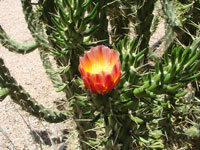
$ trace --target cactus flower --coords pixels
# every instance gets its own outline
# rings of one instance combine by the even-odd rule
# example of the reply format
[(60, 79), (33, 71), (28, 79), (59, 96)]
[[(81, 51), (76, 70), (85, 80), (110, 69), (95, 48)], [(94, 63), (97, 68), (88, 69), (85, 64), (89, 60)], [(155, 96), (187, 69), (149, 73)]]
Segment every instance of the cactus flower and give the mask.
[(94, 93), (103, 94), (112, 90), (116, 85), (119, 81), (121, 76), (121, 65), (118, 53), (114, 50), (102, 45), (99, 46), (93, 47), (89, 50), (89, 51), (84, 54), (84, 56), (79, 58), (80, 62), (79, 66), (79, 70), (81, 74), (82, 78), (84, 82), (85, 88), (90, 90)]

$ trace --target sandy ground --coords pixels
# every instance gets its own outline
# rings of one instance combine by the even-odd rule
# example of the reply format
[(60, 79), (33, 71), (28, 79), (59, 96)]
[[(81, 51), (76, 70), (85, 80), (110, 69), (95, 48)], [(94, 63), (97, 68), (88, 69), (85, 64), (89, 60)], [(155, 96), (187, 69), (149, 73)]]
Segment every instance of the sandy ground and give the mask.
[[(13, 103), (11, 99), (8, 96), (4, 101), (0, 103), (0, 150), (5, 150), (12, 149), (13, 147), (17, 150), (36, 150), (41, 149), (46, 150), (53, 149), (58, 150), (65, 142), (68, 150), (72, 150), (76, 149), (77, 143), (77, 134), (74, 129), (74, 124), (72, 120), (69, 120), (64, 123), (52, 124), (46, 123), (48, 122), (41, 121), (22, 110), (20, 106)], [(40, 103), (49, 108), (55, 108), (54, 101), (64, 98), (64, 95), (61, 93), (56, 93), (42, 66), (38, 50), (36, 50), (29, 54), (23, 55), (12, 53), (0, 45), (0, 57), (3, 58), (6, 65), (9, 69), (11, 73), (15, 78), (30, 94), (34, 98)], [(20, 0), (0, 0), (0, 23), (12, 39), (24, 43), (29, 42), (33, 40), (27, 28), (21, 8)], [(35, 140), (31, 133), (35, 130), (45, 140), (43, 141), (38, 138)], [(55, 145), (51, 145), (50, 139), (54, 139)], [(68, 134), (64, 137), (63, 132)]]

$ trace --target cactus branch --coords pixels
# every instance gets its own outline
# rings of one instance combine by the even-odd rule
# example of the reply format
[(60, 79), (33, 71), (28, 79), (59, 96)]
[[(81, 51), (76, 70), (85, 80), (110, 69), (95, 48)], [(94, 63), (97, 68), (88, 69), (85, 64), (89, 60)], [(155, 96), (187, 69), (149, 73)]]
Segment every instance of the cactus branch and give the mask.
[(33, 37), (36, 41), (36, 42), (40, 43), (40, 46), (42, 46), (48, 49), (51, 48), (47, 37), (43, 32), (42, 27), (41, 29), (42, 24), (39, 21), (39, 16), (36, 15), (33, 9), (32, 5), (31, 0), (21, 0), (23, 12), (25, 17), (25, 19), (28, 25), (28, 29), (29, 29)]
[[(195, 74), (194, 74), (196, 70), (199, 66), (199, 61), (197, 62), (198, 59), (200, 55), (200, 51), (198, 51), (194, 43), (193, 47), (196, 49), (192, 49), (188, 47), (184, 49), (181, 47), (174, 47), (172, 50), (171, 58), (171, 62), (169, 62), (168, 52), (166, 50), (165, 53), (165, 62), (164, 66), (161, 62), (157, 62), (155, 66), (156, 70), (154, 74), (148, 74), (148, 79), (143, 79), (144, 81), (142, 86), (138, 88), (135, 88), (133, 92), (137, 97), (155, 97), (156, 95), (163, 94), (175, 95), (179, 93), (180, 92), (179, 90), (182, 86), (182, 82), (187, 82), (193, 80), (199, 76), (200, 76), (199, 72)], [(198, 41), (195, 43), (198, 44)]]
[(1, 88), (0, 86), (0, 102), (4, 100), (8, 95), (10, 91), (10, 89), (6, 88)]
[(147, 55), (149, 51), (148, 49), (149, 45), (149, 41), (151, 36), (151, 27), (154, 16), (153, 13), (154, 7), (156, 0), (147, 0), (149, 1), (143, 0), (137, 0), (137, 11), (136, 15), (134, 19), (135, 19), (135, 31), (137, 35), (138, 38), (141, 39), (141, 43), (139, 47), (140, 51), (141, 51), (146, 48), (147, 48), (147, 52), (146, 50), (144, 58), (144, 63), (148, 62), (147, 61)]
[(53, 111), (49, 109), (48, 109), (41, 105), (25, 91), (23, 87), (19, 85), (18, 84), (15, 79), (11, 76), (9, 71), (6, 67), (4, 63), (2, 58), (0, 58), (0, 85), (3, 85), (3, 88), (6, 88), (10, 90), (9, 94), (13, 101), (18, 104), (25, 110), (30, 113), (34, 116), (38, 118), (44, 119), (45, 121), (53, 123), (58, 123), (66, 120), (69, 118), (69, 114), (65, 111)]
[[(166, 34), (167, 36), (168, 41), (167, 46), (170, 46), (173, 42), (174, 38), (177, 37), (179, 41), (183, 44), (187, 46), (190, 44), (191, 44), (192, 38), (190, 35), (190, 33), (186, 32), (184, 28), (185, 28), (184, 24), (182, 24), (180, 19), (177, 17), (177, 13), (175, 8), (174, 7), (174, 1), (171, 1), (161, 0), (162, 8), (165, 15), (167, 26), (167, 33), (172, 33), (170, 34)], [(173, 33), (174, 31), (176, 34), (175, 36)]]
[(24, 44), (19, 43), (10, 39), (10, 38), (6, 33), (0, 25), (0, 42), (3, 46), (9, 50), (9, 51), (18, 53), (22, 54), (26, 54), (31, 52), (35, 50), (37, 47), (38, 49), (39, 44), (36, 42), (32, 42)]
[(57, 87), (61, 85), (62, 83), (62, 82), (59, 75), (55, 73), (54, 69), (53, 68), (49, 58), (49, 54), (47, 53), (43, 50), (39, 49), (40, 57), (41, 59), (46, 72), (46, 73), (50, 79), (54, 86), (55, 87)]

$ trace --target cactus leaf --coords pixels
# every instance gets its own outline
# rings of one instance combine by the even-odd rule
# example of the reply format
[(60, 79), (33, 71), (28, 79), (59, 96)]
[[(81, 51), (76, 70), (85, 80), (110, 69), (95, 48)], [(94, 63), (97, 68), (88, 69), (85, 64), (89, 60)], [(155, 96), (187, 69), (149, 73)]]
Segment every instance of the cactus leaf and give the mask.
[(10, 91), (10, 89), (6, 88), (1, 88), (0, 86), (0, 101), (3, 101), (9, 93)]
[(182, 87), (183, 84), (180, 83), (174, 86), (168, 86), (167, 85), (166, 90), (170, 92), (175, 92)]
[(87, 16), (88, 17), (84, 18), (84, 23), (87, 24), (93, 20), (97, 13), (97, 10), (99, 6), (99, 3), (97, 3), (93, 9)]
[(101, 25), (92, 25), (87, 31), (83, 32), (83, 36), (88, 36), (95, 32), (100, 26)]
[(180, 82), (188, 82), (193, 80), (199, 77), (200, 76), (200, 72), (199, 72), (195, 74), (194, 75), (180, 80)]
[(68, 86), (69, 85), (65, 84), (61, 86), (56, 90), (56, 92), (60, 92), (64, 91), (64, 88), (65, 90)]
[(97, 122), (101, 117), (101, 113), (99, 113), (89, 122), (93, 123)]

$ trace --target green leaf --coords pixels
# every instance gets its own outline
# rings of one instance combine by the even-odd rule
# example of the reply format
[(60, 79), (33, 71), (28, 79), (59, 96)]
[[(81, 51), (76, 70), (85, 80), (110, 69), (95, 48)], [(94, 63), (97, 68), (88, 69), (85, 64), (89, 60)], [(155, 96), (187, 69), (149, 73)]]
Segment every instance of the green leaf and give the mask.
[(84, 17), (84, 23), (87, 24), (91, 21), (93, 20), (97, 13), (97, 9), (99, 8), (99, 3), (97, 3), (93, 9), (88, 15), (85, 19)]
[(9, 93), (10, 91), (10, 89), (6, 88), (1, 88), (0, 86), (0, 101), (3, 101)]
[(198, 73), (194, 75), (184, 79), (180, 80), (180, 82), (188, 82), (193, 80), (200, 76), (200, 72), (198, 72)]
[(144, 122), (145, 121), (140, 118), (135, 116), (134, 116), (130, 114), (129, 117), (130, 115), (130, 119), (138, 124), (140, 124)]
[(66, 88), (69, 86), (67, 84), (63, 84), (65, 85), (59, 87), (56, 91), (57, 92), (61, 92)]
[(90, 122), (93, 123), (97, 122), (100, 118), (101, 117), (101, 113), (100, 113), (94, 117)]
[(100, 26), (101, 25), (92, 25), (87, 31), (83, 32), (83, 36), (88, 36), (95, 32)]

